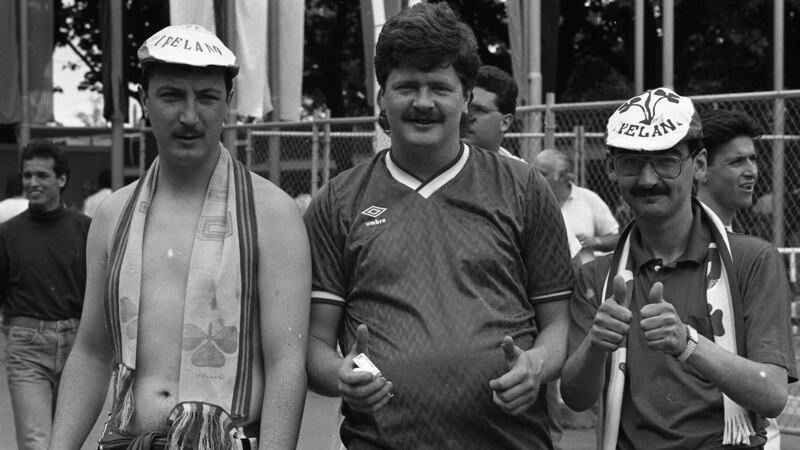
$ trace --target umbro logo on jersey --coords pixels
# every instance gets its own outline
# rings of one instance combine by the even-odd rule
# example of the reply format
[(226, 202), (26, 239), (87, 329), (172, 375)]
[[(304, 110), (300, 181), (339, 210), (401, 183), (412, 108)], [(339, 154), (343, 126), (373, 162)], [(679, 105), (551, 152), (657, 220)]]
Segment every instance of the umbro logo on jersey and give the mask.
[(378, 219), (377, 217), (386, 211), (386, 208), (376, 206), (372, 205), (360, 213), (363, 215), (365, 215), (374, 219), (366, 222), (365, 225), (368, 227), (382, 224), (386, 222), (386, 219)]
[(376, 218), (386, 211), (386, 208), (375, 206), (371, 206), (361, 212), (361, 214), (374, 218)]

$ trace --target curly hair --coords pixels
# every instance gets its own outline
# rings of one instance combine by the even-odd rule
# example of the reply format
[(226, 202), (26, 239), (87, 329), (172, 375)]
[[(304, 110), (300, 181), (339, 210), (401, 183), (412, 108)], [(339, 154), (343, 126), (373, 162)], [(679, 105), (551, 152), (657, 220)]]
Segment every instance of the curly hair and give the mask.
[(477, 41), (473, 32), (465, 23), (461, 21), (446, 3), (419, 3), (410, 8), (406, 8), (386, 21), (379, 36), (375, 51), (374, 67), (378, 84), (383, 88), (391, 70), (404, 65), (424, 71), (429, 71), (435, 68), (452, 65), (460, 80), (466, 94), (471, 91), (480, 65), (480, 60), (477, 50)]

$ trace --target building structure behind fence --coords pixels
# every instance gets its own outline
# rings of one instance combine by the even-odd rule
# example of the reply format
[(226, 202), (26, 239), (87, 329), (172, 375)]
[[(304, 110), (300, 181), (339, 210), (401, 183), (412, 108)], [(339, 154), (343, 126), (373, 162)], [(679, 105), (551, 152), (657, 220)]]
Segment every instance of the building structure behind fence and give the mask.
[[(697, 96), (692, 97), (698, 110), (721, 108), (743, 111), (755, 119), (765, 133), (756, 142), (759, 178), (755, 188), (755, 206), (739, 215), (746, 232), (759, 236), (775, 244), (785, 256), (788, 273), (795, 293), (800, 293), (797, 265), (800, 252), (800, 90), (789, 91)], [(294, 198), (311, 196), (333, 176), (369, 158), (376, 150), (389, 146), (389, 137), (379, 129), (375, 117), (360, 117), (291, 122), (277, 122), (226, 126), (237, 134), (234, 154), (252, 170), (275, 183)], [(503, 146), (528, 161), (541, 149), (554, 147), (566, 152), (574, 161), (576, 184), (592, 189), (604, 199), (623, 225), (631, 218), (616, 188), (607, 176), (604, 137), (606, 120), (623, 101), (559, 104), (549, 95), (546, 105), (518, 107), (515, 125), (504, 137)], [(87, 155), (86, 163), (95, 167), (104, 165), (99, 158), (109, 156), (110, 129), (36, 127), (32, 129), (33, 137), (50, 137), (62, 143), (68, 153)], [(141, 175), (155, 156), (155, 144), (149, 129), (143, 126), (137, 129), (126, 129), (124, 154), (126, 180), (131, 181)], [(778, 421), (785, 433), (800, 434), (800, 385), (791, 385), (788, 405)], [(16, 167), (16, 146), (0, 147), (0, 167), (6, 167), (3, 177)], [(800, 301), (797, 296), (792, 303), (793, 330), (796, 350), (800, 352)]]

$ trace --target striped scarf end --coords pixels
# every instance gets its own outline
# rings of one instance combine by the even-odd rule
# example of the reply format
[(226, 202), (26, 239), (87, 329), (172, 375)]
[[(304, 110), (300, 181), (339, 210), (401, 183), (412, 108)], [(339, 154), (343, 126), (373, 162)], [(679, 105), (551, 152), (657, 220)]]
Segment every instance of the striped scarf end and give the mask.
[(750, 436), (755, 434), (746, 413), (744, 414), (726, 415), (725, 420), (723, 438), (723, 445), (739, 445), (743, 444), (748, 445), (750, 444)]

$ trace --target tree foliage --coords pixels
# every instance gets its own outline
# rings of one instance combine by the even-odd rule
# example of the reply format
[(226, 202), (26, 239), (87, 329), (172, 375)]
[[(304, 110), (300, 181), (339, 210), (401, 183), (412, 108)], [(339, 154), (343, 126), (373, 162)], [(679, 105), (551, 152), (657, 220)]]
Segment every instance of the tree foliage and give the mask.
[(367, 98), (361, 25), (361, 13), (358, 1), (306, 0), (306, 7), (303, 84), (303, 94), (312, 99), (316, 107), (329, 107), (332, 117), (371, 115), (372, 111)]
[[(766, 0), (675, 0), (675, 89), (684, 94), (704, 94), (772, 90), (772, 20), (773, 2)], [(586, 101), (624, 98), (633, 95), (634, 0), (561, 0), (557, 45), (557, 66), (555, 80), (549, 80), (559, 101)], [(306, 9), (303, 93), (319, 105), (330, 107), (333, 116), (369, 115), (372, 111), (367, 98), (359, 2), (354, 0), (306, 0)], [(84, 89), (101, 90), (100, 71), (102, 65), (101, 0), (74, 0), (68, 7), (56, 1), (56, 39), (58, 46), (72, 42), (92, 67), (81, 84)], [(446, 0), (476, 32), (483, 61), (511, 71), (511, 59), (505, 3), (500, 0)], [(127, 80), (138, 83), (136, 49), (145, 38), (168, 23), (168, 2), (163, 0), (126, 0), (124, 38)], [(644, 76), (646, 88), (661, 86), (662, 18), (660, 0), (646, 0), (645, 5), (645, 51)], [(800, 88), (800, 54), (791, 51), (794, 42), (800, 42), (800, 0), (789, 0), (786, 4), (785, 43), (785, 89)]]
[[(55, 45), (72, 46), (89, 67), (79, 88), (102, 92), (101, 72), (103, 64), (103, 10), (109, 3), (105, 0), (75, 0), (67, 3), (56, 1), (55, 16)], [(168, 1), (158, 0), (128, 0), (123, 3), (123, 57), (126, 79), (132, 83), (139, 83), (139, 72), (136, 52), (145, 39), (169, 23)], [(135, 97), (135, 91), (130, 94)]]

